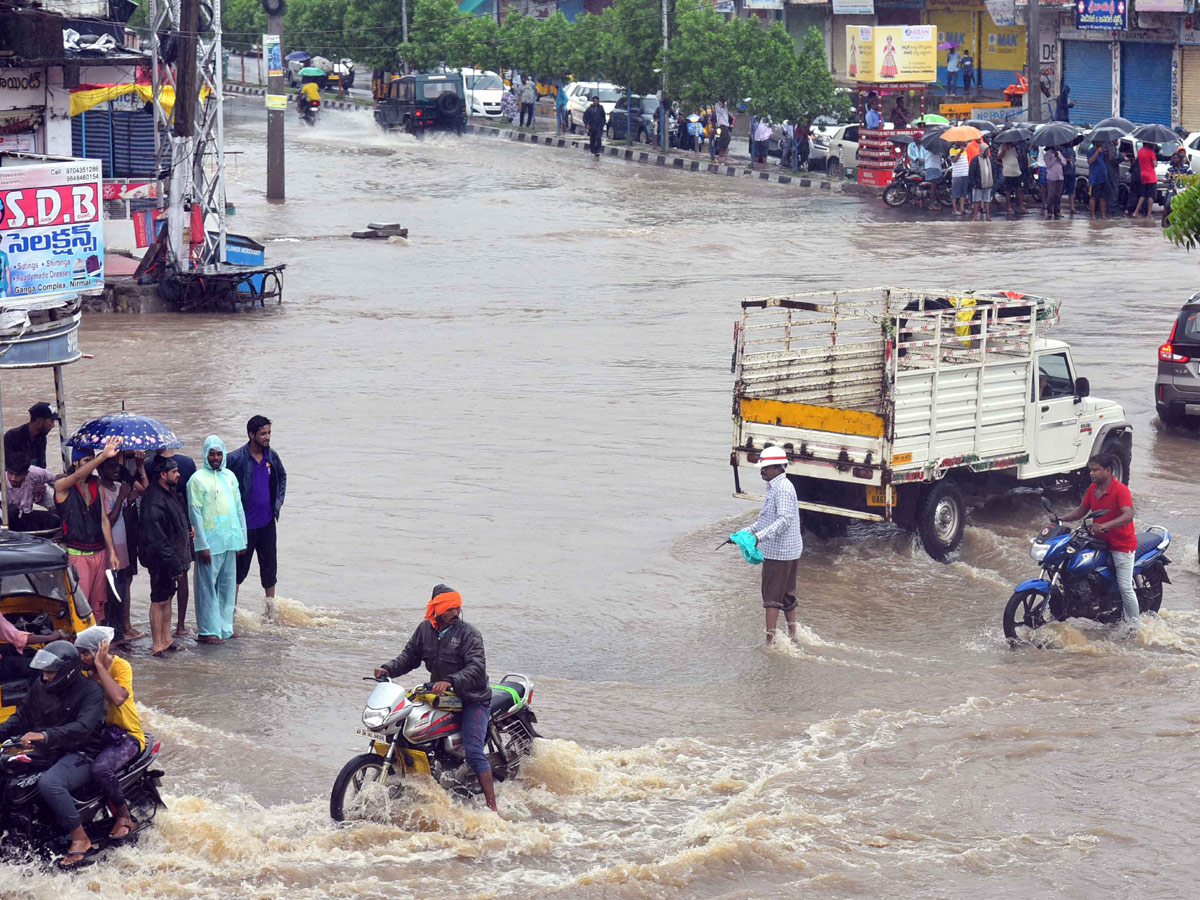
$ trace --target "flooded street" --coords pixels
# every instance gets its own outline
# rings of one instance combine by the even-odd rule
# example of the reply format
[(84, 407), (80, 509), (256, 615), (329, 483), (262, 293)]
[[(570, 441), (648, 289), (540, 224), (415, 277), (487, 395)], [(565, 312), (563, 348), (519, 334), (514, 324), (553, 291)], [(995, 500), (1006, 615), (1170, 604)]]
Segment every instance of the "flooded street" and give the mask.
[[(381, 136), (367, 114), (327, 111), (316, 129), (301, 130), (288, 110), (288, 203), (265, 204), (265, 118), (259, 100), (229, 103), (226, 150), (238, 152), (229, 229), (267, 242), (268, 262), (287, 262), (283, 308), (244, 315), (88, 316), (80, 338), (90, 358), (69, 369), (71, 422), (107, 412), (121, 400), (174, 426), (195, 458), (210, 430), (238, 447), (250, 414), (268, 414), (290, 480), (280, 527), (280, 599), (267, 608), (252, 571), (238, 616), (246, 638), (164, 660), (133, 656), (143, 719), (164, 745), (168, 809), (138, 844), (73, 877), (0, 869), (0, 895), (42, 898), (786, 898), (1184, 897), (1194, 891), (1200, 659), (1197, 435), (1159, 428), (1151, 397), (1157, 354), (1200, 263), (1148, 224), (911, 218), (871, 200), (656, 169), (509, 142)], [(1097, 395), (1122, 402), (1135, 429), (1131, 486), (1139, 525), (1164, 524), (1176, 537), (1162, 614), (1132, 643), (1115, 643), (1102, 626), (1057, 626), (1055, 650), (1008, 649), (1000, 616), (1013, 585), (1036, 574), (1028, 543), (1045, 516), (1035, 496), (1018, 494), (973, 510), (962, 550), (948, 566), (929, 560), (910, 534), (872, 525), (825, 543), (810, 537), (800, 568), (800, 646), (763, 649), (759, 573), (718, 543), (758, 511), (731, 496), (731, 334), (743, 295), (883, 284), (1014, 288), (1062, 299), (1062, 337)], [(532, 676), (543, 741), (519, 781), (498, 787), (503, 822), (430, 788), (375, 820), (336, 828), (328, 819), (328, 791), (340, 766), (363, 745), (355, 735), (372, 668), (399, 652), (440, 580), (463, 592), (465, 618), (483, 631), (492, 681), (513, 670)], [(48, 376), (5, 376), (5, 423), (53, 392)], [(368, 222), (399, 222), (411, 230), (408, 242), (350, 240)], [(149, 587), (139, 575), (134, 604), (144, 617)]]

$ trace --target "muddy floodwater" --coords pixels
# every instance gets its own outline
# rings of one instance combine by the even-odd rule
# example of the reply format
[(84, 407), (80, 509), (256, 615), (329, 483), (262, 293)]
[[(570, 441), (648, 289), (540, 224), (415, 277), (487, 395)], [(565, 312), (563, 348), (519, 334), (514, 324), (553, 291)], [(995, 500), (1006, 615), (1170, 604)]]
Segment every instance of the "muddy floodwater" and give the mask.
[[(229, 230), (265, 240), (270, 261), (288, 263), (284, 307), (246, 315), (89, 316), (80, 339), (89, 358), (69, 370), (73, 421), (127, 404), (173, 425), (195, 455), (211, 430), (236, 447), (251, 413), (267, 413), (290, 477), (280, 528), (281, 599), (270, 605), (247, 589), (238, 615), (244, 639), (159, 660), (135, 653), (136, 691), (148, 729), (163, 741), (169, 807), (138, 844), (71, 878), (0, 867), (0, 896), (36, 898), (891, 898), (1194, 897), (1200, 817), (1195, 788), (1200, 739), (1197, 435), (1158, 426), (1151, 397), (1158, 347), (1200, 272), (1200, 257), (1172, 246), (1149, 224), (913, 218), (860, 198), (672, 172), (505, 142), (381, 136), (364, 113), (330, 112), (311, 130), (287, 116), (287, 204), (264, 202), (265, 117), (259, 100), (231, 102), (226, 149), (237, 152)], [(1134, 642), (1116, 643), (1102, 627), (1058, 625), (1052, 649), (1008, 649), (1000, 616), (1013, 584), (1036, 573), (1028, 542), (1045, 517), (1034, 496), (1018, 494), (973, 510), (962, 549), (950, 564), (933, 563), (905, 532), (865, 525), (827, 544), (810, 538), (800, 569), (800, 646), (763, 649), (757, 571), (717, 544), (757, 511), (729, 495), (732, 328), (741, 295), (884, 283), (1016, 288), (1062, 299), (1062, 337), (1097, 394), (1122, 402), (1135, 426), (1132, 483), (1139, 524), (1165, 524), (1176, 536), (1163, 610)], [(529, 673), (544, 737), (519, 782), (499, 786), (502, 821), (433, 789), (415, 791), (376, 820), (336, 827), (327, 818), (328, 791), (341, 764), (363, 745), (355, 735), (371, 669), (400, 650), (438, 581), (456, 586), (486, 642), (489, 674)], [(47, 376), (4, 377), (5, 422), (53, 391)], [(348, 234), (372, 221), (398, 221), (410, 229), (409, 241), (354, 242)], [(135, 607), (145, 614), (145, 576), (135, 584)]]

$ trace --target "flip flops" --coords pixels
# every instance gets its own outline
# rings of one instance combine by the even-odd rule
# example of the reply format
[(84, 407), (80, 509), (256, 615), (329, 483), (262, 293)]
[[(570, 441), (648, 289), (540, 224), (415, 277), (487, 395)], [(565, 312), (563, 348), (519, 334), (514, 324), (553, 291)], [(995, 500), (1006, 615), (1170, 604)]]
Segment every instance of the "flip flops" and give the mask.
[(109, 843), (117, 845), (130, 841), (138, 836), (142, 824), (137, 819), (130, 819), (129, 831), (125, 835), (114, 836), (110, 835), (108, 839)]
[(92, 865), (95, 861), (95, 857), (102, 849), (96, 845), (92, 845), (88, 850), (81, 852), (68, 852), (56, 862), (56, 867), (61, 871), (72, 871)]

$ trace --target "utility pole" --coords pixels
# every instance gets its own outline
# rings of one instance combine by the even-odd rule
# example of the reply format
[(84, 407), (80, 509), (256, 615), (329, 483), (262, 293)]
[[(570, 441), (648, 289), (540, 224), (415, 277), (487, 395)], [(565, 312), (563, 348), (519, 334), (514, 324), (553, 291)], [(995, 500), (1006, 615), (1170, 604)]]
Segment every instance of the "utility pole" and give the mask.
[[(185, 218), (184, 204), (190, 193), (189, 177), (193, 174), (192, 143), (194, 137), (196, 100), (199, 90), (199, 76), (197, 68), (197, 48), (199, 25), (199, 0), (180, 0), (179, 13), (179, 45), (176, 63), (177, 79), (171, 138), (171, 177), (169, 189), (168, 232), (171, 253), (177, 268), (185, 271), (188, 267), (189, 244), (183, 241)], [(192, 235), (190, 240), (195, 241), (198, 236)]]
[[(285, 200), (285, 171), (284, 118), (286, 113), (286, 109), (267, 109), (267, 133), (268, 147), (267, 170), (267, 200), (281, 202)], [(275, 11), (268, 10), (268, 34), (279, 36), (279, 48), (280, 60), (284, 61), (282, 38), (283, 24), (283, 2), (273, 6)], [(268, 74), (268, 94), (277, 96), (285, 95), (284, 79), (281, 70), (280, 74)]]
[(661, 143), (660, 148), (665, 154), (669, 148), (668, 119), (666, 105), (668, 101), (666, 89), (667, 81), (667, 64), (669, 44), (668, 11), (668, 0), (662, 0), (661, 6), (662, 12), (662, 41), (663, 45), (661, 83), (662, 83), (660, 109), (660, 133)]
[(1028, 120), (1032, 122), (1042, 122), (1042, 100), (1040, 70), (1040, 58), (1041, 52), (1039, 12), (1040, 0), (1027, 0), (1027, 11), (1028, 91), (1027, 96)]
[(403, 42), (408, 43), (407, 1), (408, 0), (401, 0), (402, 22), (402, 38)]

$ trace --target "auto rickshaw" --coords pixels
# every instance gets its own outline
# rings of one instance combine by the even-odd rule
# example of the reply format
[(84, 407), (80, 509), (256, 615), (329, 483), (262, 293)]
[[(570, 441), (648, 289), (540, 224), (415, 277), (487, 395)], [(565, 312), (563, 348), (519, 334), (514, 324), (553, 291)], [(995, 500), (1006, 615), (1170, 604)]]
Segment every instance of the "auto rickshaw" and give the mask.
[[(33, 634), (25, 650), (26, 658), (62, 631), (71, 640), (79, 632), (96, 624), (90, 604), (79, 586), (78, 576), (64, 547), (43, 538), (19, 532), (0, 530), (0, 613), (18, 629)], [(0, 657), (7, 663), (0, 667), (0, 723), (14, 714), (16, 705), (28, 692), (28, 676), (15, 678), (7, 661), (20, 656), (12, 645), (0, 641)]]

